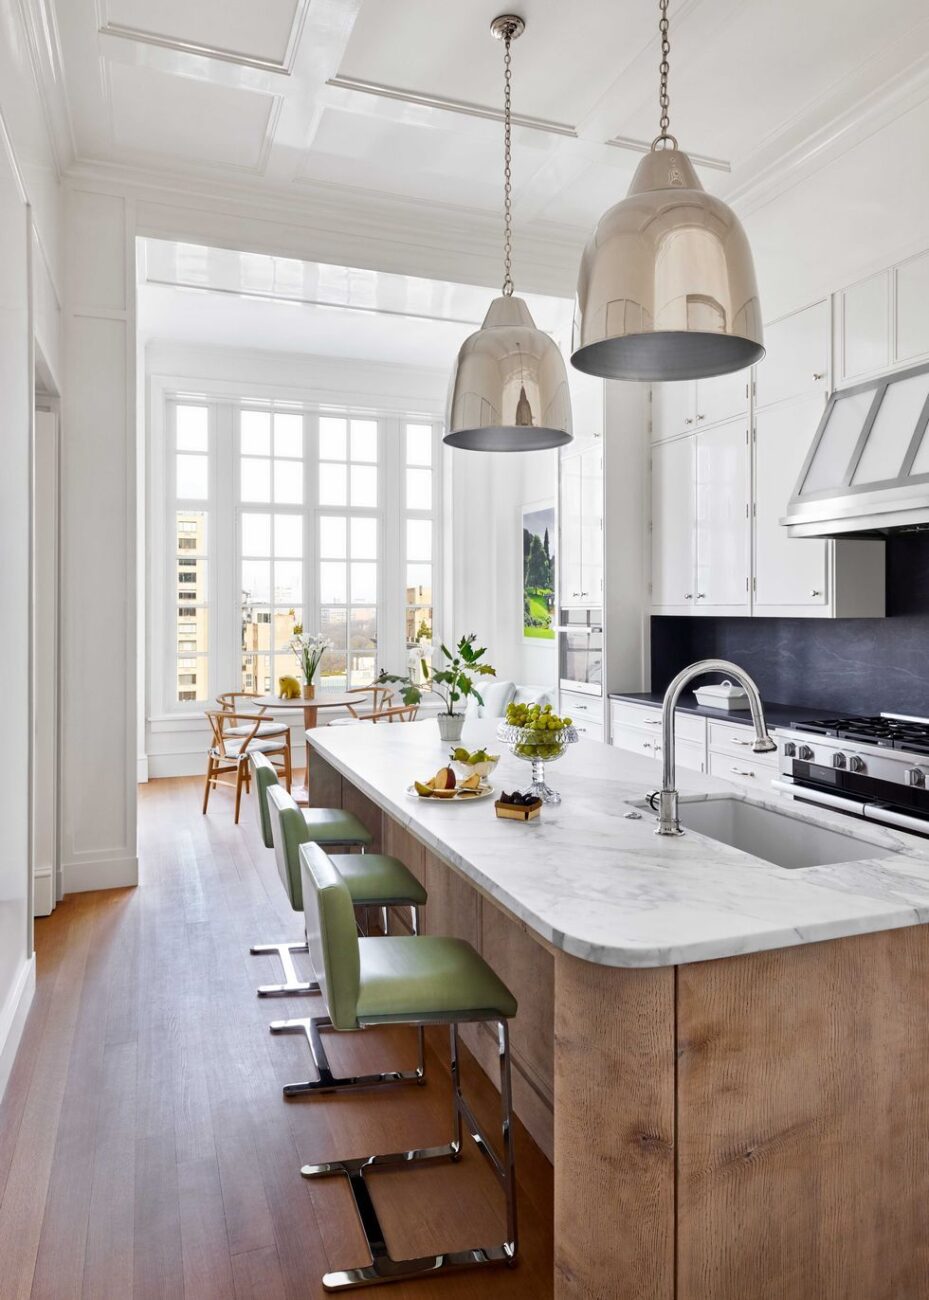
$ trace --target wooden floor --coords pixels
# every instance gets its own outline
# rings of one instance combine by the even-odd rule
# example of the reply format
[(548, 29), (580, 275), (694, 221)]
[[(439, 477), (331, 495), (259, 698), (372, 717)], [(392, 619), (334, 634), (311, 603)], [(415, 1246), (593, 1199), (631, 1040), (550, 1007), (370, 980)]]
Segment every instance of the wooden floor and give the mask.
[[(0, 1114), (0, 1297), (51, 1300), (184, 1300), (272, 1300), (323, 1295), (319, 1278), (328, 1269), (366, 1263), (366, 1253), (345, 1180), (303, 1181), (300, 1163), (445, 1142), (450, 1129), (450, 1092), (441, 1051), (444, 1035), (430, 1046), (427, 1087), (284, 1102), (280, 1085), (312, 1073), (300, 1038), (269, 1036), (268, 1020), (313, 1013), (318, 998), (257, 1000), (255, 984), (278, 978), (274, 959), (250, 957), (249, 943), (300, 937), (301, 925), (287, 905), (270, 853), (261, 846), (248, 797), (241, 826), (233, 826), (229, 792), (218, 791), (205, 818), (199, 812), (199, 780), (154, 781), (140, 790), (140, 888), (71, 896), (36, 926), (38, 989)], [(470, 1142), (461, 1165), (379, 1173), (371, 1183), (394, 1255), (498, 1243), (503, 1237), (502, 1194)], [(552, 1294), (552, 1171), (547, 1161), (518, 1125), (520, 1265), (392, 1286), (384, 1297), (523, 1297), (541, 1300)], [(413, 1062), (409, 1030), (338, 1036), (330, 1051), (337, 1067), (389, 1068)], [(497, 1093), (470, 1060), (464, 1073), (480, 1116), (490, 1125), (497, 1116)]]

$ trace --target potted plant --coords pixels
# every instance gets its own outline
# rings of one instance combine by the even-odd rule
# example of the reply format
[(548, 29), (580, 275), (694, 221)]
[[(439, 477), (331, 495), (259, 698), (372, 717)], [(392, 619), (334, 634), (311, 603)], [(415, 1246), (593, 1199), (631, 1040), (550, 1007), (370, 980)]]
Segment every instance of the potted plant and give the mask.
[(303, 698), (309, 700), (315, 697), (314, 679), (324, 655), (332, 646), (331, 641), (319, 634), (309, 634), (304, 632), (302, 623), (294, 623), (290, 649), (300, 663), (304, 681), (302, 690)]
[(437, 671), (432, 668), (430, 661), (435, 648), (423, 642), (419, 642), (423, 680), (422, 687), (407, 676), (392, 675), (382, 671), (378, 679), (378, 683), (399, 685), (404, 704), (419, 704), (422, 699), (423, 689), (428, 689), (442, 700), (445, 708), (436, 716), (442, 741), (460, 740), (464, 723), (464, 713), (456, 712), (455, 705), (464, 697), (473, 696), (479, 705), (484, 702), (474, 685), (474, 679), (480, 676), (495, 675), (495, 668), (481, 661), (487, 647), (475, 647), (476, 636), (472, 633), (459, 639), (454, 653), (441, 643), (438, 648), (446, 665)]

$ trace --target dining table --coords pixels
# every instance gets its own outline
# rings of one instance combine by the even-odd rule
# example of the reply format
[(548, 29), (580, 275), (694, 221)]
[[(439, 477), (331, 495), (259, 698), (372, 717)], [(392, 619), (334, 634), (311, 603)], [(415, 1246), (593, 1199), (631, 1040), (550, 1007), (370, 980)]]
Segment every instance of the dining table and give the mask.
[[(250, 703), (254, 707), (273, 714), (288, 713), (301, 710), (303, 714), (305, 732), (317, 728), (319, 711), (343, 708), (361, 703), (366, 692), (361, 688), (353, 690), (334, 692), (327, 691), (319, 692), (312, 698), (281, 698), (271, 693), (255, 697)], [(309, 776), (312, 759), (310, 745), (307, 739), (304, 785), (291, 791), (297, 803), (305, 804), (309, 802)]]

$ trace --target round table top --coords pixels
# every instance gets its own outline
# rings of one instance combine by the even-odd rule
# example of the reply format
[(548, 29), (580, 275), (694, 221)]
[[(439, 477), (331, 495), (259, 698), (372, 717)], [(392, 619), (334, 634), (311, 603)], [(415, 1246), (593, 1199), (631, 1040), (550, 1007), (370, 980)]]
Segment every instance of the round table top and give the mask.
[(270, 694), (248, 700), (249, 707), (263, 707), (273, 711), (274, 710), (343, 707), (349, 704), (358, 704), (365, 692), (359, 688), (353, 691), (341, 692), (318, 692), (313, 699), (305, 699), (301, 697), (294, 699), (282, 699)]

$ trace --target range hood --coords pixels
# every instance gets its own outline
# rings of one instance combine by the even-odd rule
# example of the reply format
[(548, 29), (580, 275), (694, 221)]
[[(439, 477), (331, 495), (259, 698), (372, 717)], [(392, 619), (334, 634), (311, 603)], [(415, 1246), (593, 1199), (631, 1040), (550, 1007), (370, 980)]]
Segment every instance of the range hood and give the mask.
[(835, 538), (851, 535), (876, 535), (929, 529), (929, 365), (924, 364), (831, 394), (782, 522), (791, 537)]

